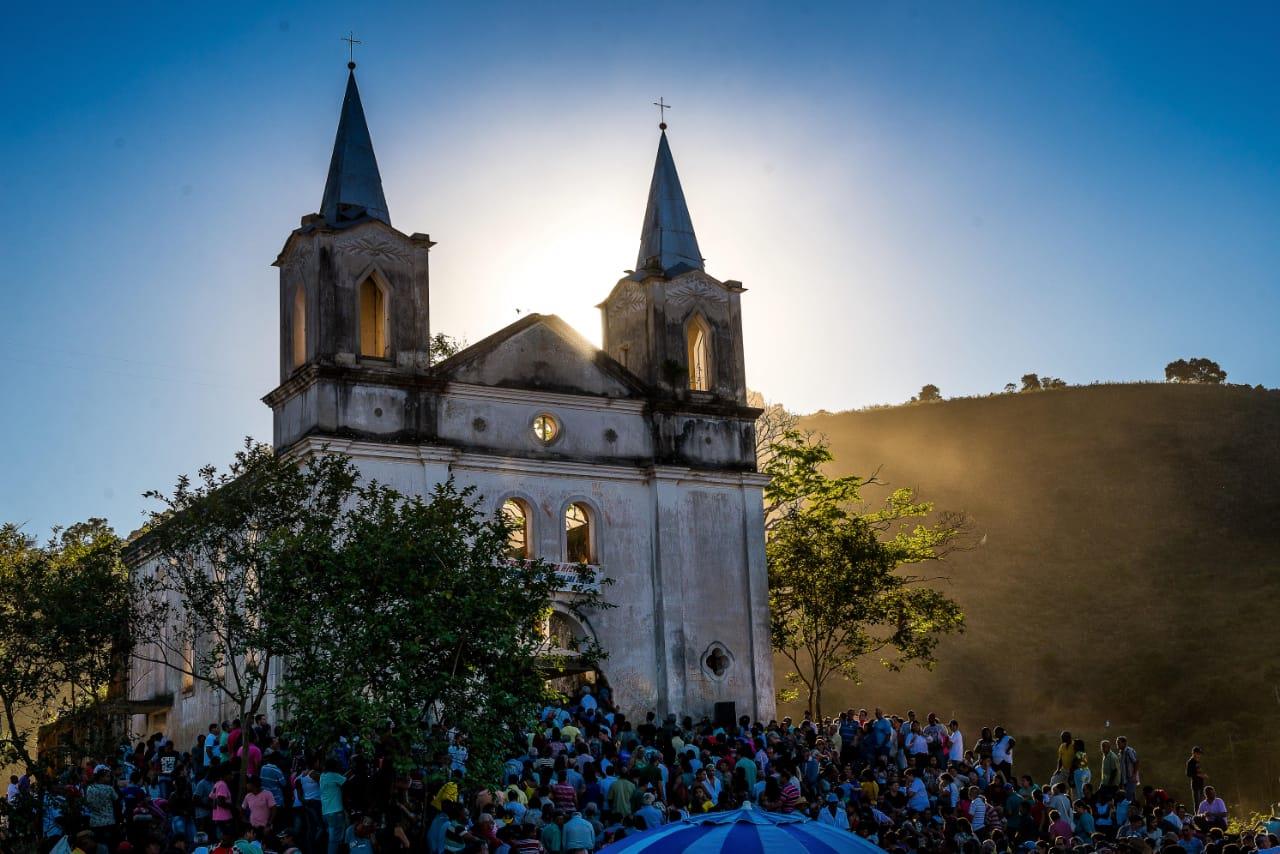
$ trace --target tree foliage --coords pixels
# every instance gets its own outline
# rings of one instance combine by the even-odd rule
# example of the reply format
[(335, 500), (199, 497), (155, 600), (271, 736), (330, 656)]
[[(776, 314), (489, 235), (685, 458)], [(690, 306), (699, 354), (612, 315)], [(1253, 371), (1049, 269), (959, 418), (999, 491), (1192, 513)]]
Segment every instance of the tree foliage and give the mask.
[[(599, 593), (589, 589), (586, 566), (570, 572), (540, 561), (507, 561), (509, 522), (483, 515), (471, 489), (458, 490), (451, 481), (437, 486), (425, 499), (407, 498), (377, 483), (361, 487), (330, 538), (288, 544), (289, 602), (307, 618), (289, 624), (289, 668), (279, 693), (292, 727), (310, 744), (329, 744), (340, 735), (356, 733), (395, 746), (401, 756), (427, 741), (431, 722), (460, 730), (472, 740), (469, 772), (495, 784), (500, 780), (500, 760), (514, 735), (497, 722), (523, 723), (532, 720), (548, 692), (545, 679), (557, 667), (542, 628), (554, 601), (579, 617), (604, 606)], [(584, 664), (601, 654), (588, 638), (577, 638)], [(579, 589), (573, 596), (556, 593), (567, 584)]]
[(56, 531), (43, 546), (12, 524), (0, 525), (0, 713), (0, 764), (20, 763), (30, 770), (36, 764), (31, 737), (36, 726), (62, 715), (82, 712), (103, 701), (128, 642), (127, 574), (120, 557), (121, 543), (103, 519), (93, 519)]
[(907, 571), (913, 566), (936, 563), (955, 550), (968, 547), (967, 522), (963, 514), (940, 513), (905, 487), (891, 490), (881, 503), (864, 502), (861, 491), (868, 485), (884, 485), (875, 477), (829, 477), (822, 469), (834, 459), (827, 444), (822, 438), (790, 429), (776, 442), (762, 471), (771, 477), (765, 493), (772, 646), (792, 665), (782, 699), (790, 699), (803, 690), (809, 707), (820, 716), (823, 686), (834, 676), (856, 681), (862, 658), (878, 654), (883, 665), (894, 670), (909, 662), (932, 667), (937, 643), (944, 634), (963, 631), (964, 617), (956, 603), (932, 586), (946, 577)]
[(1020, 391), (1024, 392), (1041, 390), (1042, 386), (1039, 376), (1035, 373), (1028, 373), (1021, 376), (1021, 387)]
[[(195, 483), (182, 478), (157, 514), (140, 548), (147, 558), (132, 587), (138, 658), (174, 671), (217, 692), (247, 720), (261, 709), (271, 687), (292, 731), (311, 749), (326, 749), (344, 735), (380, 739), (402, 758), (426, 741), (432, 723), (461, 730), (472, 738), (472, 768), (497, 783), (500, 758), (510, 736), (492, 721), (529, 721), (547, 695), (546, 678), (556, 665), (542, 630), (554, 602), (579, 617), (605, 606), (583, 567), (567, 569), (540, 562), (513, 563), (505, 558), (510, 525), (506, 519), (485, 517), (472, 491), (441, 483), (425, 500), (407, 497), (377, 482), (363, 482), (349, 457), (325, 452), (298, 462), (276, 457), (269, 447), (247, 442), (224, 474), (206, 466)], [(579, 638), (580, 663), (587, 665), (601, 653), (588, 638)]]
[(821, 470), (834, 459), (827, 443), (814, 435), (793, 428), (783, 432), (768, 450), (767, 457), (759, 469), (770, 478), (764, 492), (766, 528), (770, 530), (785, 519), (801, 512), (827, 516), (845, 514), (845, 506), (858, 501), (862, 487), (868, 483), (878, 483), (873, 476), (867, 480), (853, 475), (831, 478)]
[(1165, 368), (1165, 381), (1172, 382), (1202, 384), (1224, 384), (1227, 378), (1227, 372), (1221, 368), (1219, 364), (1207, 358), (1202, 357), (1189, 359), (1179, 359), (1168, 364)]
[(442, 361), (453, 356), (467, 345), (465, 341), (443, 333), (436, 333), (428, 340), (428, 352), (432, 363)]
[(206, 465), (195, 480), (182, 476), (171, 495), (149, 492), (164, 508), (154, 513), (145, 540), (138, 544), (147, 560), (132, 582), (134, 656), (176, 672), (191, 684), (202, 683), (221, 696), (245, 719), (257, 712), (268, 695), (270, 670), (284, 653), (287, 623), (306, 617), (295, 610), (286, 596), (291, 580), (285, 577), (286, 544), (329, 536), (358, 480), (350, 460), (337, 454), (319, 454), (300, 464), (277, 457), (269, 447), (248, 440), (224, 473)]
[(755, 424), (757, 466), (763, 467), (771, 456), (772, 450), (787, 432), (798, 430), (798, 417), (780, 404), (768, 402), (760, 392), (748, 390), (747, 399), (748, 405), (762, 411)]
[(921, 389), (918, 395), (913, 398), (913, 402), (933, 402), (940, 401), (942, 398), (939, 387), (934, 384), (926, 384)]

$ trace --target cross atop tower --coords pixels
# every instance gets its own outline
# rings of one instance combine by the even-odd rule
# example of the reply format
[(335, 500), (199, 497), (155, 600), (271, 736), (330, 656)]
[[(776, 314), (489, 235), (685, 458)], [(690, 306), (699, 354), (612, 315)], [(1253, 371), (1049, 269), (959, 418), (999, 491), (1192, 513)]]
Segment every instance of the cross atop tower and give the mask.
[(349, 60), (348, 67), (353, 70), (355, 66), (354, 59), (354, 45), (358, 44), (362, 44), (362, 41), (354, 38), (354, 32), (350, 30), (348, 36), (339, 38), (340, 40), (347, 41), (349, 48)]
[(661, 96), (658, 102), (653, 102), (653, 105), (659, 107), (660, 113), (660, 123), (659, 125), (660, 129), (664, 130), (668, 127), (665, 121), (665, 110), (671, 108), (671, 105), (666, 104)]

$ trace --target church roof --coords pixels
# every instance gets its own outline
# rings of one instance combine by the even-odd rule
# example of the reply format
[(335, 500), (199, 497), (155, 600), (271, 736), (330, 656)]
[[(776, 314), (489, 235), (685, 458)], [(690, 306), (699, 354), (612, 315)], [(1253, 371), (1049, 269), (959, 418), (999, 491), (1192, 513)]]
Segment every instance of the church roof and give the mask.
[(693, 269), (704, 269), (704, 261), (700, 253), (690, 216), (666, 134), (663, 129), (660, 139), (645, 213), (636, 271), (658, 268), (667, 277)]
[(643, 382), (610, 356), (594, 346), (558, 316), (531, 313), (433, 366), (432, 373), (441, 379), (501, 387), (536, 389), (564, 393), (619, 398), (645, 397), (650, 391)]
[(320, 212), (330, 226), (336, 227), (367, 219), (375, 219), (390, 225), (390, 218), (374, 151), (352, 66), (348, 79)]

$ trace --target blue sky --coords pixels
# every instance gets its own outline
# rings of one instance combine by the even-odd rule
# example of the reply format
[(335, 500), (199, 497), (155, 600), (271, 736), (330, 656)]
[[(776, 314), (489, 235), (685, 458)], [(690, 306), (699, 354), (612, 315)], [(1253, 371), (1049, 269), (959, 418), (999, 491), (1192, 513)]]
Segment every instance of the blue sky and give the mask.
[(206, 462), (224, 463), (245, 435), (270, 438), (270, 413), (259, 400), (277, 381), (275, 255), (300, 216), (318, 208), (346, 72), (343, 32), (356, 30), (359, 79), (395, 225), (432, 234), (432, 327), (474, 341), (516, 318), (516, 309), (556, 312), (598, 341), (597, 303), (634, 257), (656, 137), (654, 99), (672, 102), (670, 137), (710, 273), (743, 281), (749, 383), (799, 411), (903, 401), (929, 381), (949, 395), (987, 393), (1031, 370), (1079, 382), (1157, 378), (1171, 358), (1204, 355), (1220, 360), (1234, 381), (1280, 386), (1280, 48), (1280, 8), (1273, 4), (1007, 3), (614, 3), (308, 4), (24, 4), (8, 11), (2, 66), (7, 131), (0, 137), (3, 252), (0, 326), (4, 411), (0, 424), (0, 520), (24, 521), (32, 531), (100, 514), (126, 532), (142, 521), (142, 493)]

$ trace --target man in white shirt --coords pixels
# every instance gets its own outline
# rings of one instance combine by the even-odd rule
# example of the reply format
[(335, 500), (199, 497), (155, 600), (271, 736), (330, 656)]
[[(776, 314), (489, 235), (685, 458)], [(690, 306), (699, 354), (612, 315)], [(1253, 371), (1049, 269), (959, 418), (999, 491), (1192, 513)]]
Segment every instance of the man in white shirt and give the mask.
[(818, 823), (829, 825), (845, 831), (850, 830), (847, 814), (838, 796), (834, 793), (829, 793), (826, 798), (826, 803), (820, 811), (818, 818)]
[(1003, 727), (995, 727), (995, 740), (992, 747), (992, 763), (996, 770), (1004, 774), (1006, 782), (1013, 782), (1013, 748), (1015, 743), (1013, 738), (1007, 734)]
[(964, 757), (964, 737), (960, 729), (957, 721), (953, 719), (949, 725), (949, 748), (948, 761), (957, 763), (962, 762)]

